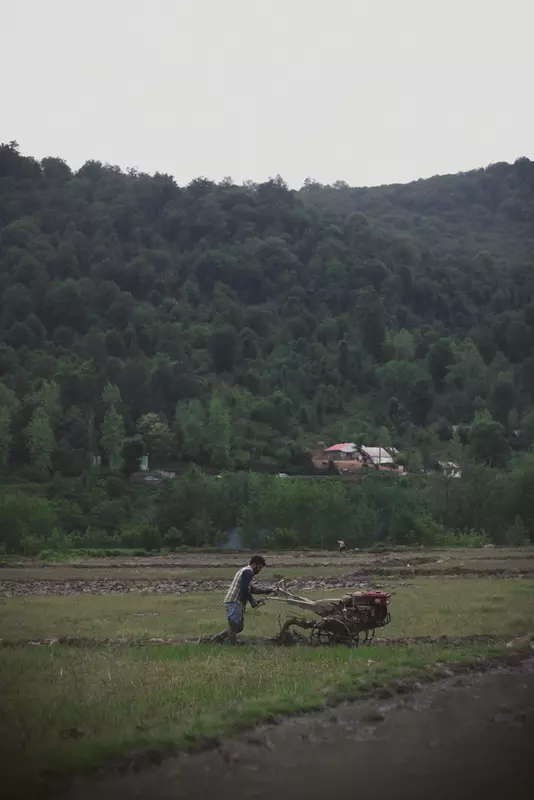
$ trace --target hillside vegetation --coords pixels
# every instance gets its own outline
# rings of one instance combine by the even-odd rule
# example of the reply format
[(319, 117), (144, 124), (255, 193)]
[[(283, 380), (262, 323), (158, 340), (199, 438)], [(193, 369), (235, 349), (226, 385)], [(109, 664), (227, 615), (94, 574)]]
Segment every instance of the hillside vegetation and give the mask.
[(405, 186), (353, 189), (342, 184), (325, 188), (308, 181), (301, 191), (290, 191), (280, 177), (258, 185), (217, 184), (201, 178), (182, 188), (168, 175), (145, 175), (90, 161), (75, 173), (59, 158), (24, 158), (14, 142), (0, 148), (0, 290), (0, 459), (5, 470), (32, 469), (32, 475), (80, 474), (94, 454), (133, 462), (144, 451), (154, 464), (195, 462), (218, 469), (263, 465), (281, 469), (298, 462), (304, 446), (320, 439), (382, 439), (427, 461), (451, 437), (453, 424), (481, 460), (503, 465), (510, 447), (529, 447), (534, 437), (534, 272), (534, 163), (524, 159), (456, 176), (439, 177)]

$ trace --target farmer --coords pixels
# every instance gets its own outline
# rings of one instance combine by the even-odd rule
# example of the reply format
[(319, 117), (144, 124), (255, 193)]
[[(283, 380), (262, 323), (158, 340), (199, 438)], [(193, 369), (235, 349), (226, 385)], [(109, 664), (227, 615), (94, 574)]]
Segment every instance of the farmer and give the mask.
[(259, 604), (252, 595), (257, 594), (271, 594), (274, 589), (260, 589), (251, 585), (253, 577), (259, 574), (266, 564), (264, 558), (260, 555), (253, 555), (250, 560), (248, 565), (239, 569), (235, 575), (226, 594), (224, 602), (228, 624), (228, 628), (223, 631), (215, 637), (218, 642), (227, 639), (230, 644), (236, 644), (236, 635), (242, 631), (244, 626), (244, 613), (247, 602), (255, 609)]
[(342, 540), (338, 540), (338, 544), (339, 552), (341, 553), (345, 551), (346, 549), (346, 545), (344, 541)]

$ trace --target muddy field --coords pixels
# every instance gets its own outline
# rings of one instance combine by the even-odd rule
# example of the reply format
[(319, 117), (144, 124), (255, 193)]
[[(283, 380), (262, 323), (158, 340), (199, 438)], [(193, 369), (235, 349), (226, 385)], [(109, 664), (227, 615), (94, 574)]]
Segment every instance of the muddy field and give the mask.
[[(218, 643), (213, 637), (207, 635), (202, 637), (184, 638), (165, 638), (161, 637), (143, 638), (109, 638), (101, 639), (65, 636), (42, 639), (38, 638), (0, 639), (0, 648), (45, 647), (66, 646), (76, 648), (98, 649), (104, 647), (108, 648), (158, 646), (189, 644), (209, 645)], [(368, 648), (390, 646), (428, 645), (457, 647), (468, 644), (510, 644), (510, 636), (503, 634), (483, 634), (481, 635), (453, 636), (434, 636), (393, 637), (387, 638), (375, 637), (364, 645)], [(278, 636), (268, 637), (260, 637), (242, 636), (236, 646), (245, 647), (283, 646), (316, 647), (308, 637), (282, 639)]]
[[(65, 564), (43, 564), (30, 560), (7, 563), (0, 570), (0, 597), (32, 595), (114, 595), (135, 592), (177, 595), (211, 591), (224, 591), (234, 572), (247, 558), (242, 554), (211, 554), (193, 555), (188, 553), (183, 556), (117, 559), (93, 559)], [(371, 587), (415, 577), (452, 577), (534, 578), (534, 549), (510, 550), (485, 549), (479, 550), (438, 551), (433, 552), (409, 551), (376, 555), (352, 551), (344, 554), (317, 552), (268, 554), (268, 566), (262, 575), (262, 581), (272, 583), (285, 578), (289, 587), (296, 591), (330, 591), (335, 589)]]

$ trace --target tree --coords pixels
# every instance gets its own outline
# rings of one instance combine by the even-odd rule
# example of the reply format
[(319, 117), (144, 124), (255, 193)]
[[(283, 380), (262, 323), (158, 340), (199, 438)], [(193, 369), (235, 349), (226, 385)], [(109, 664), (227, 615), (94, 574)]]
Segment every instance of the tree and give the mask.
[(121, 393), (119, 387), (111, 383), (107, 383), (103, 390), (102, 397), (102, 401), (104, 406), (106, 410), (114, 406), (117, 407), (122, 403)]
[(122, 467), (123, 471), (126, 475), (130, 475), (136, 472), (139, 468), (139, 463), (145, 451), (143, 439), (138, 435), (131, 437), (126, 437), (124, 440), (121, 455), (124, 462)]
[(394, 358), (399, 361), (410, 361), (415, 356), (415, 343), (413, 334), (404, 328), (403, 327), (400, 331), (390, 332), (388, 336), (388, 342), (394, 354)]
[(114, 405), (110, 405), (105, 413), (101, 428), (101, 433), (100, 440), (102, 449), (110, 462), (114, 461), (120, 457), (124, 442), (125, 436), (125, 429), (123, 417)]
[(232, 464), (231, 452), (232, 440), (232, 435), (231, 418), (222, 398), (215, 392), (210, 402), (206, 432), (207, 436), (207, 446), (211, 463), (218, 468), (229, 468)]
[(377, 368), (376, 373), (379, 381), (387, 398), (396, 397), (401, 403), (406, 404), (410, 402), (410, 398), (413, 396), (414, 386), (419, 379), (425, 380), (428, 383), (427, 375), (420, 365), (406, 361), (389, 361)]
[(412, 449), (407, 455), (406, 460), (407, 468), (410, 473), (417, 473), (422, 471), (424, 466), (423, 459), (420, 451), (416, 449)]
[(510, 452), (510, 448), (505, 436), (505, 431), (503, 425), (487, 416), (482, 416), (472, 425), (469, 434), (469, 443), (474, 459), (479, 462), (485, 463), (490, 466), (497, 467), (503, 467), (506, 463)]
[(209, 338), (208, 343), (208, 350), (210, 354), (215, 372), (219, 373), (227, 371), (232, 372), (237, 355), (238, 344), (239, 340), (237, 332), (231, 325), (223, 325), (214, 329)]
[(434, 400), (429, 379), (426, 377), (420, 377), (415, 382), (412, 388), (411, 394), (409, 402), (413, 419), (416, 425), (424, 426), (431, 408)]
[(31, 464), (39, 475), (43, 477), (47, 476), (50, 472), (52, 465), (52, 457), (56, 446), (54, 434), (50, 422), (49, 416), (44, 407), (38, 407), (33, 413), (25, 432)]
[(10, 451), (12, 440), (12, 434), (11, 425), (12, 421), (10, 411), (4, 407), (0, 407), (0, 467), (7, 467), (9, 460)]
[(383, 349), (386, 333), (383, 304), (374, 289), (367, 289), (359, 299), (359, 323), (364, 347), (368, 353), (372, 355), (375, 359), (380, 360), (382, 356)]
[(105, 386), (102, 393), (102, 401), (105, 411), (100, 430), (100, 441), (101, 447), (112, 468), (117, 468), (122, 459), (122, 452), (126, 435), (123, 415), (119, 409), (122, 401), (119, 387), (109, 381)]
[(137, 428), (145, 444), (147, 454), (157, 459), (163, 459), (168, 456), (172, 448), (173, 442), (173, 437), (167, 421), (160, 416), (154, 413), (147, 413), (140, 418), (137, 423)]
[(378, 437), (379, 441), (379, 445), (386, 448), (392, 445), (391, 436), (389, 430), (385, 426), (381, 426), (379, 432)]
[(447, 338), (442, 338), (430, 347), (428, 354), (428, 368), (436, 389), (441, 390), (446, 376), (449, 369), (455, 362), (455, 357), (451, 341)]
[(500, 373), (492, 389), (490, 397), (490, 410), (494, 419), (501, 423), (504, 427), (507, 423), (510, 412), (515, 406), (516, 398), (516, 392), (512, 376), (505, 373)]
[(531, 451), (534, 444), (534, 412), (530, 412), (522, 418), (520, 425), (520, 442), (522, 447), (530, 451)]
[(14, 392), (2, 383), (0, 383), (0, 467), (5, 467), (8, 465), (11, 446), (13, 439), (13, 432), (12, 427), (13, 421), (13, 417), (18, 410), (20, 405)]
[(193, 400), (183, 403), (178, 403), (176, 408), (175, 421), (176, 427), (181, 440), (183, 456), (193, 461), (201, 461), (203, 456), (209, 445), (206, 432), (207, 426), (207, 416), (204, 408), (199, 400)]
[(406, 408), (400, 403), (397, 397), (391, 396), (388, 401), (387, 414), (392, 426), (398, 433), (402, 433), (405, 429), (407, 420)]
[(26, 400), (34, 407), (39, 407), (43, 409), (51, 421), (57, 424), (61, 416), (62, 410), (60, 392), (60, 387), (56, 381), (43, 380), (40, 384)]

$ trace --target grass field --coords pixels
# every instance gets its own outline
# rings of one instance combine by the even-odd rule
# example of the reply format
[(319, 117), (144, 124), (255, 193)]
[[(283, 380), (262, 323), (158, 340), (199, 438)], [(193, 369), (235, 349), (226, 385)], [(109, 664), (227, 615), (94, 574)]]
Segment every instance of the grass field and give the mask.
[[(64, 636), (96, 639), (134, 639), (165, 638), (180, 639), (215, 633), (224, 627), (223, 592), (207, 592), (181, 596), (134, 593), (118, 595), (25, 596), (0, 599), (0, 638), (9, 641), (25, 641), (33, 639), (51, 639)], [(394, 586), (391, 604), (392, 623), (380, 634), (385, 637), (491, 634), (521, 633), (534, 627), (534, 582), (526, 580), (496, 580), (480, 578), (421, 578), (407, 586)], [(278, 617), (291, 611), (285, 604), (269, 600), (267, 605), (255, 611), (248, 610), (246, 616), (246, 633), (255, 636), (275, 635), (278, 628)], [(325, 595), (334, 597), (347, 591), (332, 590)], [(321, 592), (311, 591), (308, 596), (315, 598), (322, 596)]]
[[(0, 637), (5, 643), (70, 637), (94, 640), (94, 647), (45, 646), (1, 647), (0, 652), (0, 760), (3, 765), (3, 787), (11, 786), (9, 796), (34, 796), (66, 776), (134, 754), (151, 753), (154, 758), (282, 713), (318, 708), (341, 697), (355, 697), (371, 688), (395, 680), (427, 676), (437, 661), (470, 661), (478, 655), (502, 652), (503, 643), (483, 645), (465, 641), (460, 644), (397, 645), (357, 648), (277, 648), (264, 644), (234, 648), (183, 643), (171, 646), (142, 643), (152, 638), (181, 640), (215, 632), (224, 627), (223, 589), (176, 595), (139, 592), (106, 595), (104, 585), (100, 594), (71, 593), (60, 597), (50, 593), (0, 597)], [(534, 581), (527, 578), (490, 578), (481, 571), (481, 577), (443, 577), (437, 569), (434, 575), (382, 583), (393, 591), (391, 624), (380, 633), (381, 638), (500, 636), (514, 638), (534, 631)], [(338, 596), (350, 590), (354, 565), (346, 564), (347, 580), (332, 554), (323, 554), (313, 566), (306, 566), (304, 576), (313, 579), (308, 597)], [(278, 631), (278, 615), (290, 611), (283, 603), (272, 601), (258, 611), (247, 611), (244, 637), (270, 637)], [(132, 569), (157, 582), (168, 567), (163, 563), (119, 568), (84, 566), (83, 570), (113, 572), (113, 580), (123, 579), (123, 572)], [(517, 562), (517, 551), (478, 554), (463, 557), (470, 562)], [(32, 565), (17, 568), (28, 586), (42, 579), (42, 570)], [(82, 568), (54, 567), (55, 581), (68, 583)], [(344, 589), (326, 589), (320, 584), (332, 568)], [(296, 568), (293, 555), (285, 568), (283, 554), (277, 554), (276, 565), (286, 578)], [(227, 579), (234, 571), (225, 562), (210, 569)], [(127, 640), (132, 646), (101, 646), (103, 639)], [(402, 559), (411, 564), (416, 554), (403, 554)], [(533, 552), (525, 551), (522, 564), (528, 563)], [(261, 578), (267, 583), (272, 576), (267, 572)]]
[(14, 788), (23, 796), (60, 785), (62, 777), (101, 765), (122, 757), (131, 760), (138, 752), (158, 753), (161, 757), (212, 737), (217, 737), (266, 720), (277, 714), (323, 708), (339, 699), (355, 698), (369, 690), (395, 680), (426, 679), (434, 662), (472, 661), (478, 654), (496, 652), (498, 648), (392, 647), (375, 652), (342, 648), (307, 650), (261, 647), (247, 649), (210, 646), (181, 645), (176, 647), (111, 649), (94, 651), (65, 648), (20, 649), (3, 652), (1, 660), (2, 695), (0, 700), (2, 784), (15, 797)]

